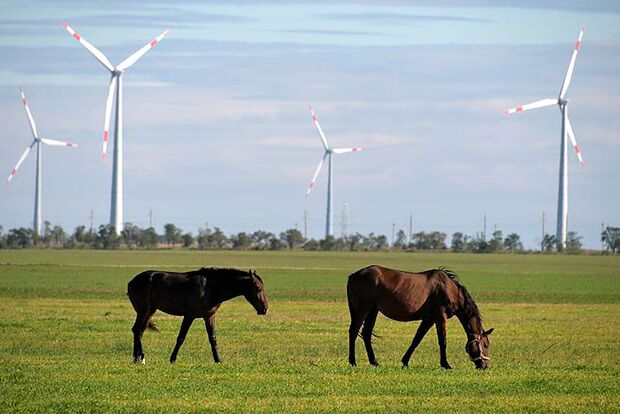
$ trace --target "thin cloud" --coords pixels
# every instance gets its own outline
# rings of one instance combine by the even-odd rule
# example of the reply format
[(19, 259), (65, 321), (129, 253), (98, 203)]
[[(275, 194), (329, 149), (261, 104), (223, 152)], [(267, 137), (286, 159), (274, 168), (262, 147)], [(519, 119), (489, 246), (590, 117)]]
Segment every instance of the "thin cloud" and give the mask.
[(395, 13), (373, 12), (368, 12), (364, 13), (344, 13), (322, 14), (317, 17), (330, 20), (336, 20), (359, 21), (376, 23), (403, 24), (418, 22), (422, 23), (427, 22), (459, 22), (482, 23), (489, 23), (492, 21), (488, 19), (443, 15), (420, 15)]

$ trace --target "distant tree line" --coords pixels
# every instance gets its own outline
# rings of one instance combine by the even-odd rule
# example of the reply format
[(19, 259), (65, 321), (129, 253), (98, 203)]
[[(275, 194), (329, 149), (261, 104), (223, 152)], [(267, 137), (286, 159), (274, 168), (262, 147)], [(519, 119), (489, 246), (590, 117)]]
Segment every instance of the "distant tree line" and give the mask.
[[(444, 251), (478, 253), (525, 253), (519, 234), (511, 233), (504, 237), (501, 230), (494, 231), (488, 240), (480, 234), (469, 235), (459, 232), (453, 233), (449, 249), (446, 243), (447, 234), (439, 231), (426, 232), (422, 231), (413, 234), (410, 240), (402, 229), (396, 232), (390, 242), (385, 235), (372, 233), (365, 235), (358, 233), (336, 238), (332, 236), (319, 240), (304, 238), (302, 233), (296, 229), (288, 229), (278, 234), (261, 230), (252, 233), (243, 232), (227, 235), (217, 227), (199, 229), (196, 235), (184, 231), (171, 223), (164, 224), (164, 234), (159, 234), (153, 227), (143, 228), (130, 223), (126, 224), (120, 235), (116, 234), (112, 225), (102, 225), (95, 229), (88, 229), (84, 226), (77, 226), (71, 234), (58, 225), (52, 226), (50, 222), (45, 221), (41, 235), (37, 235), (31, 228), (15, 228), (5, 232), (0, 224), (0, 249), (37, 248), (94, 249), (148, 249), (179, 248), (205, 250), (284, 250), (301, 249), (311, 251)], [(600, 235), (608, 253), (614, 254), (620, 250), (620, 227), (607, 227)], [(582, 249), (582, 237), (574, 232), (569, 232), (565, 252), (569, 254), (579, 254)], [(554, 235), (546, 235), (542, 240), (540, 250), (544, 253), (552, 253), (561, 251)]]

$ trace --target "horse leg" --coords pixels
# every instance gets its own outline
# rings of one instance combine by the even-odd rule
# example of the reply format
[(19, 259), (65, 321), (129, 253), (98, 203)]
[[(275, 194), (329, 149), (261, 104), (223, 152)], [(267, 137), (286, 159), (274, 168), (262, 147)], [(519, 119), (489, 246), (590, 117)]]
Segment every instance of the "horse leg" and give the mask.
[(448, 369), (452, 369), (447, 360), (446, 347), (447, 343), (446, 338), (446, 334), (447, 316), (443, 312), (436, 322), (436, 327), (438, 339), (440, 354), (440, 363), (443, 368)]
[(406, 368), (413, 353), (424, 337), (433, 324), (433, 320), (425, 319), (420, 324), (411, 344), (405, 353), (402, 358), (403, 368)]
[(212, 315), (208, 318), (204, 318), (206, 328), (211, 348), (213, 357), (215, 363), (219, 363), (221, 360), (219, 356), (216, 338), (215, 327), (215, 315)]
[(370, 364), (374, 366), (378, 366), (379, 364), (376, 360), (371, 340), (372, 338), (372, 333), (377, 318), (378, 312), (378, 308), (372, 308), (369, 312), (364, 321), (362, 331), (362, 336)]
[(177, 338), (176, 344), (172, 353), (170, 357), (170, 363), (174, 363), (176, 360), (178, 352), (185, 339), (187, 333), (193, 322), (194, 318), (191, 316), (185, 316), (183, 319), (178, 337)]
[(351, 321), (349, 329), (349, 362), (351, 366), (356, 366), (355, 346), (355, 342), (360, 329), (367, 312), (361, 315), (353, 309), (351, 303), (349, 303), (349, 308), (351, 317)]
[(133, 353), (133, 359), (134, 363), (144, 362), (144, 355), (142, 347), (141, 339), (144, 328), (146, 321), (145, 315), (138, 313), (134, 325), (132, 326), (133, 338), (134, 336)]

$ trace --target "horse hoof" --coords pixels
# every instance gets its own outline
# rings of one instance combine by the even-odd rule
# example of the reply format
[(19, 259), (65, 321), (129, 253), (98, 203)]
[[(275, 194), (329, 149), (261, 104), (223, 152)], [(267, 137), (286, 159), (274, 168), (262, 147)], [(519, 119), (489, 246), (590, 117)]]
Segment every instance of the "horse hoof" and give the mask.
[(380, 365), (379, 364), (377, 361), (371, 361), (370, 364), (371, 365), (376, 367)]
[(142, 357), (141, 361), (141, 365), (145, 365), (146, 363), (145, 357)]
[(408, 368), (408, 364), (403, 364), (401, 368), (402, 369), (407, 369)]
[(453, 368), (448, 364), (444, 365), (442, 365), (442, 369), (443, 368), (447, 370), (451, 370)]

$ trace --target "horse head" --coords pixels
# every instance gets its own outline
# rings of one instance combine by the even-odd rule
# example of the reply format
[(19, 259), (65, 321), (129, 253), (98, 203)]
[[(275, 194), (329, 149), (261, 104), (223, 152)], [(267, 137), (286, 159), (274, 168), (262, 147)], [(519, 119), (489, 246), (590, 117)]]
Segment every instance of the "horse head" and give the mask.
[(473, 334), (473, 337), (466, 343), (465, 349), (469, 356), (471, 361), (475, 364), (477, 369), (484, 369), (488, 368), (490, 360), (489, 353), (489, 341), (488, 336), (493, 332), (494, 328), (490, 329), (479, 334)]
[(247, 287), (244, 296), (249, 303), (253, 306), (259, 315), (263, 315), (267, 314), (269, 305), (266, 293), (264, 289), (264, 285), (263, 281), (259, 275), (254, 271), (248, 271), (249, 277)]

